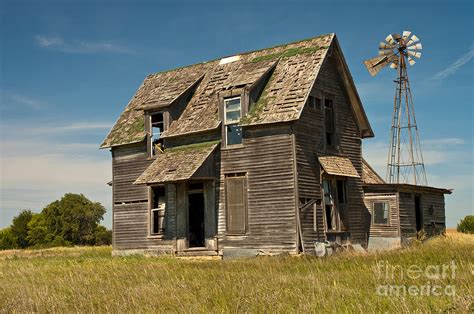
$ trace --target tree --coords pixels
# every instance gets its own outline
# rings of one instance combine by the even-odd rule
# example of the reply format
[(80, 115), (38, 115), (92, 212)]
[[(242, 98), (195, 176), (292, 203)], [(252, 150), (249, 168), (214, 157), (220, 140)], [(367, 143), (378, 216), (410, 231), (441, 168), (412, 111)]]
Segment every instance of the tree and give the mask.
[(11, 231), (10, 227), (0, 230), (0, 250), (12, 249), (17, 248), (16, 244), (16, 240)]
[[(81, 194), (67, 193), (59, 201), (55, 201), (48, 205), (43, 209), (42, 214), (49, 233), (60, 237), (67, 243), (78, 245), (94, 245), (96, 238), (96, 231), (103, 216), (106, 210), (100, 203), (91, 201)], [(57, 241), (60, 241), (58, 237)]]
[(20, 248), (24, 248), (28, 247), (28, 242), (27, 238), (28, 234), (28, 224), (32, 218), (33, 214), (30, 210), (22, 210), (18, 215), (13, 218), (12, 224), (10, 228), (12, 234), (16, 241), (16, 245)]
[(468, 215), (461, 220), (457, 227), (457, 231), (459, 232), (471, 234), (474, 234), (474, 215)]

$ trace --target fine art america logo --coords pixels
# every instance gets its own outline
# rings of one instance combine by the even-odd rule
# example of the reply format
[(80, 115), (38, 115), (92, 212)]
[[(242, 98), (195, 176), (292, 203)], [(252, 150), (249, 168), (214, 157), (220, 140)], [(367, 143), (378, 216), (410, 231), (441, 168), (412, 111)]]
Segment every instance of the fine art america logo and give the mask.
[[(397, 297), (414, 296), (456, 296), (455, 285), (446, 284), (447, 281), (455, 279), (457, 266), (453, 259), (450, 263), (438, 265), (430, 265), (423, 267), (417, 265), (403, 266), (395, 264), (391, 264), (383, 260), (377, 262), (376, 269), (377, 277), (380, 283), (376, 288), (376, 293), (381, 296)], [(407, 284), (397, 284), (397, 282), (409, 283)]]

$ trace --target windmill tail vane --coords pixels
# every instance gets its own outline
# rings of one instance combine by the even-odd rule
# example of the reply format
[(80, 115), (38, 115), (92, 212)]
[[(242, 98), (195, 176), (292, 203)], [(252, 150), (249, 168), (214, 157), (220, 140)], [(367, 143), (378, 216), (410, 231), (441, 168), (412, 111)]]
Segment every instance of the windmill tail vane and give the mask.
[(418, 37), (409, 31), (405, 31), (401, 34), (389, 34), (385, 39), (379, 43), (379, 47), (378, 56), (364, 61), (365, 66), (371, 75), (374, 76), (381, 70), (387, 66), (396, 70), (398, 75), (396, 80), (394, 80), (396, 87), (392, 117), (392, 121), (390, 135), (390, 142), (387, 165), (386, 180), (389, 183), (410, 183), (416, 185), (427, 185), (427, 181), (425, 169), (412, 97), (407, 70), (407, 62), (411, 67), (416, 63), (415, 58), (420, 60), (421, 56), (422, 45)]

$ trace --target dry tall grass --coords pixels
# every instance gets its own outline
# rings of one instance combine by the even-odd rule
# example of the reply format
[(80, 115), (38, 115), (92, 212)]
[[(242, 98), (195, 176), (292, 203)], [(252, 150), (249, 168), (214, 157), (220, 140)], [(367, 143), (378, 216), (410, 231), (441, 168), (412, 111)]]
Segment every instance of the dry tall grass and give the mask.
[[(0, 310), (6, 312), (149, 312), (161, 311), (184, 312), (274, 312), (314, 311), (335, 312), (355, 312), (461, 311), (473, 311), (473, 285), (474, 235), (451, 234), (406, 249), (378, 254), (362, 255), (341, 255), (323, 259), (304, 257), (265, 257), (247, 260), (219, 261), (189, 261), (170, 258), (150, 258), (137, 256), (117, 258), (110, 257), (110, 247), (88, 248), (65, 248), (36, 251), (11, 251), (0, 254)], [(376, 263), (381, 261), (407, 271), (411, 264), (424, 269), (430, 265), (447, 264), (454, 260), (456, 264), (455, 278), (429, 279), (423, 276), (416, 280), (407, 278), (406, 274), (397, 271), (393, 280), (378, 276)], [(455, 296), (407, 296), (393, 297), (381, 296), (376, 293), (377, 286), (386, 283), (401, 285), (451, 285), (455, 287)]]

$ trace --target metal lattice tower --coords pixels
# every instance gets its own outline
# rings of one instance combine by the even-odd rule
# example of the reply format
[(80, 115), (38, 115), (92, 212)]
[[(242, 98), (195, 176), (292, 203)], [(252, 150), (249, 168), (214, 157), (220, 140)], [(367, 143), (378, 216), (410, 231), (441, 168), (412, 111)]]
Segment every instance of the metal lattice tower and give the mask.
[(371, 75), (374, 76), (383, 68), (388, 65), (392, 68), (397, 70), (399, 77), (395, 80), (396, 88), (390, 136), (390, 142), (387, 165), (386, 180), (389, 183), (410, 183), (416, 185), (427, 185), (427, 181), (422, 152), (419, 137), (411, 91), (407, 71), (407, 60), (410, 65), (415, 65), (415, 60), (411, 57), (420, 58), (422, 46), (417, 36), (408, 31), (404, 31), (402, 37), (398, 34), (389, 34), (384, 41), (379, 43), (379, 56), (365, 61), (364, 62)]

